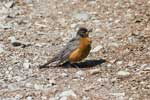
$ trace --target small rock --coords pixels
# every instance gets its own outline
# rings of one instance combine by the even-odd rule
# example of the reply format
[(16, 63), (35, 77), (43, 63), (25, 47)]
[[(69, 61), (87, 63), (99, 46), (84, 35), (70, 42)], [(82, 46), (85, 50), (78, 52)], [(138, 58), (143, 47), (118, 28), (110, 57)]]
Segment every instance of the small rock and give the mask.
[(10, 71), (6, 70), (5, 73), (5, 74), (9, 74)]
[(73, 90), (69, 90), (65, 91), (60, 94), (59, 93), (59, 97), (62, 97), (60, 98), (65, 97), (71, 96), (76, 97), (78, 96), (74, 93), (74, 91)]
[(43, 85), (35, 84), (34, 83), (34, 87), (36, 90), (40, 90), (44, 89), (44, 86)]
[(147, 64), (143, 64), (141, 67), (142, 70), (143, 68), (143, 71), (150, 71), (150, 63), (149, 65)]
[(108, 46), (111, 47), (119, 47), (121, 45), (119, 43), (115, 42), (112, 42), (108, 43)]
[(29, 83), (26, 83), (25, 86), (26, 87), (30, 88), (33, 87), (33, 84)]
[(8, 69), (10, 72), (13, 68), (12, 67), (8, 67)]
[(27, 100), (32, 100), (32, 98), (33, 97), (29, 96), (28, 95)]
[(110, 80), (107, 78), (98, 78), (97, 81), (100, 82), (108, 82)]
[(93, 85), (89, 85), (85, 87), (84, 91), (89, 91), (94, 89), (94, 86)]
[(48, 84), (43, 88), (49, 88), (53, 86), (53, 84)]
[(128, 66), (133, 66), (135, 63), (136, 62), (130, 61), (128, 62)]
[(92, 69), (90, 70), (89, 71), (90, 75), (92, 75), (100, 73), (102, 71), (99, 69)]
[(83, 96), (82, 100), (90, 100), (90, 97), (84, 96)]
[(93, 52), (97, 52), (104, 47), (101, 45), (96, 46), (93, 50), (90, 51)]
[(34, 1), (31, 0), (25, 0), (25, 3), (30, 4)]
[(109, 63), (108, 65), (107, 63), (107, 67), (111, 67), (113, 65)]
[(110, 93), (110, 95), (117, 97), (117, 100), (126, 100), (124, 99), (125, 93), (121, 92), (119, 93)]
[(23, 66), (25, 69), (29, 69), (30, 68), (30, 64), (28, 60), (26, 60), (24, 64), (23, 62)]
[(10, 24), (5, 25), (1, 24), (0, 25), (0, 29), (6, 29), (4, 30), (9, 29), (13, 28), (14, 27)]
[(54, 79), (50, 79), (52, 80), (49, 80), (49, 82), (52, 86), (55, 85), (56, 85), (56, 81)]
[(14, 83), (8, 85), (8, 89), (13, 91), (19, 88), (17, 84), (12, 84)]
[(21, 45), (20, 41), (16, 40), (17, 39), (13, 36), (9, 37), (8, 40), (10, 40), (11, 44), (14, 46), (21, 46)]
[(0, 45), (0, 53), (1, 53), (5, 52), (4, 48), (5, 46), (1, 44)]
[(5, 7), (10, 8), (12, 8), (14, 6), (15, 2), (14, 1), (10, 1), (7, 3), (5, 3)]
[(15, 96), (15, 100), (22, 100), (20, 99), (24, 96), (18, 94)]
[(28, 46), (32, 45), (30, 43), (26, 43), (18, 40), (15, 40), (17, 39), (13, 36), (9, 37), (8, 40), (10, 40), (11, 44), (15, 47), (22, 46), (23, 48), (27, 46)]
[(82, 12), (75, 13), (73, 16), (75, 19), (85, 21), (89, 19), (90, 17), (90, 15), (86, 12), (82, 11)]
[(43, 96), (41, 96), (41, 100), (47, 100), (47, 97)]
[(116, 64), (118, 65), (120, 65), (124, 62), (122, 61), (117, 61)]
[(117, 75), (122, 76), (129, 76), (131, 74), (127, 71), (119, 71), (118, 70)]
[(12, 78), (16, 79), (15, 80), (19, 82), (20, 81), (26, 79), (26, 76), (16, 76)]
[(61, 98), (59, 99), (61, 100), (68, 100), (67, 97), (63, 97)]
[(30, 65), (30, 63), (24, 63), (23, 66), (25, 69), (29, 69)]
[(75, 77), (80, 78), (84, 76), (85, 74), (85, 72), (81, 70), (79, 71), (78, 71), (75, 73)]
[(70, 76), (66, 73), (62, 73), (61, 76), (63, 77), (67, 77)]

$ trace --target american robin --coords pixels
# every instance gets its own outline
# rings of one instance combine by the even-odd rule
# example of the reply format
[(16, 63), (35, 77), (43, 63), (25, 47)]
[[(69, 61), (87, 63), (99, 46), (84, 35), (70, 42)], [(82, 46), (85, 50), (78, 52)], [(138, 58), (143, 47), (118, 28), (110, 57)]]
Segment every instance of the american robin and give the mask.
[(61, 51), (59, 53), (46, 63), (44, 64), (39, 66), (39, 68), (42, 68), (48, 65), (53, 62), (57, 62), (57, 65), (60, 65), (62, 63), (68, 62), (72, 63), (80, 61), (87, 57), (91, 49), (91, 39), (89, 37), (89, 33), (92, 32), (92, 29), (89, 30), (85, 28), (81, 27), (77, 32), (76, 36), (69, 41), (64, 49)]

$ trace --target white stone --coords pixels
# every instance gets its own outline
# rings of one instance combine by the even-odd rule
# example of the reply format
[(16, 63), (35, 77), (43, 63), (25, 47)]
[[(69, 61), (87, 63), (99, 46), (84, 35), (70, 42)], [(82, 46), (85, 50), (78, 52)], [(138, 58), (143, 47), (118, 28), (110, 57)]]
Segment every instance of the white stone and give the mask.
[(92, 69), (88, 71), (90, 72), (89, 73), (92, 75), (100, 73), (102, 71), (99, 69)]
[(23, 63), (23, 67), (26, 69), (29, 69), (30, 68), (30, 64), (28, 60), (25, 60), (25, 63)]
[(103, 46), (101, 45), (96, 46), (93, 50), (90, 51), (92, 52), (96, 52), (101, 51), (99, 50), (103, 48)]
[(0, 44), (0, 53), (1, 53), (5, 52), (4, 48), (6, 47), (2, 44)]
[(33, 97), (29, 96), (28, 95), (27, 100), (32, 100), (32, 98)]
[(41, 90), (45, 87), (43, 85), (35, 84), (34, 83), (34, 88), (37, 90)]
[(116, 64), (118, 65), (120, 65), (124, 62), (122, 61), (117, 61)]
[(85, 75), (84, 71), (80, 70), (75, 73), (75, 77), (79, 78)]
[(61, 100), (68, 100), (67, 97), (63, 97), (61, 98), (59, 99)]
[(125, 71), (119, 71), (118, 70), (117, 75), (122, 76), (129, 76), (131, 74), (129, 72), (124, 70)]
[(77, 97), (73, 90), (68, 90), (66, 91), (65, 91), (60, 94), (59, 93), (59, 97), (66, 97), (70, 96)]
[(86, 21), (87, 20), (91, 17), (90, 16), (88, 13), (82, 11), (82, 12), (75, 13), (74, 15), (73, 15), (75, 19)]

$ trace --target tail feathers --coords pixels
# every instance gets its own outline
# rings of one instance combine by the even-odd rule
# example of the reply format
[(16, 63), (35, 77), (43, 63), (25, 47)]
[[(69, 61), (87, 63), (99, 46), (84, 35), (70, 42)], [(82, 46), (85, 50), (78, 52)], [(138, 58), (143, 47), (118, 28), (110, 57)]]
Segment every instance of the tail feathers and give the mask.
[(48, 61), (44, 64), (39, 66), (40, 70), (42, 68), (48, 67), (46, 66), (53, 62), (55, 62), (56, 59), (52, 59)]

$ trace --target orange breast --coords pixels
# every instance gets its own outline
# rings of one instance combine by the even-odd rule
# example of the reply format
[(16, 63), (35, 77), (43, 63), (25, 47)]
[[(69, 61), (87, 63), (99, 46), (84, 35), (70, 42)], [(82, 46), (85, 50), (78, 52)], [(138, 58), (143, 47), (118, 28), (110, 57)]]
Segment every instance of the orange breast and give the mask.
[(89, 41), (89, 38), (85, 38), (83, 39), (84, 38), (80, 39), (80, 44), (79, 48), (72, 52), (69, 57), (69, 61), (74, 62), (80, 61), (88, 56), (89, 53), (91, 49), (91, 41)]

